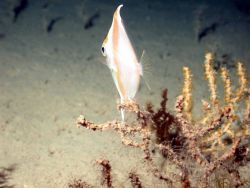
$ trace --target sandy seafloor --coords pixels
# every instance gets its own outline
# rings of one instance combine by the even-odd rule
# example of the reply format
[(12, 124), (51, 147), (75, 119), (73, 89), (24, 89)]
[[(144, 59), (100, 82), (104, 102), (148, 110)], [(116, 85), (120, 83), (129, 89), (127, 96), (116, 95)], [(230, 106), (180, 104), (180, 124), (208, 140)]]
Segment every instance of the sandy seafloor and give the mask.
[[(80, 178), (100, 188), (100, 168), (94, 161), (101, 158), (111, 160), (114, 187), (130, 187), (128, 173), (132, 170), (137, 172), (146, 187), (164, 187), (164, 184), (152, 176), (143, 160), (143, 154), (140, 150), (122, 146), (119, 135), (112, 131), (96, 132), (76, 127), (76, 119), (80, 114), (97, 123), (121, 118), (116, 108), (116, 102), (119, 97), (108, 68), (100, 62), (106, 61), (99, 50), (111, 24), (113, 11), (120, 3), (124, 4), (121, 14), (129, 34), (139, 57), (143, 49), (146, 49), (145, 62), (149, 65), (145, 73), (145, 78), (153, 90), (149, 91), (144, 85), (136, 97), (142, 106), (148, 101), (158, 104), (160, 100), (160, 95), (163, 88), (169, 88), (169, 110), (173, 109), (175, 98), (181, 91), (182, 81), (182, 66), (188, 66), (192, 69), (194, 85), (193, 89), (194, 105), (194, 113), (200, 113), (200, 99), (208, 97), (207, 83), (204, 79), (203, 70), (204, 53), (208, 51), (215, 52), (219, 58), (224, 54), (228, 54), (230, 61), (241, 60), (248, 68), (248, 76), (250, 69), (250, 17), (246, 13), (240, 12), (230, 0), (210, 1), (183, 0), (155, 1), (147, 0), (112, 1), (98, 0), (30, 0), (29, 5), (19, 16), (17, 21), (13, 24), (12, 0), (2, 0), (0, 4), (0, 152), (0, 167), (6, 167), (14, 166), (14, 170), (10, 175), (6, 185), (28, 188), (67, 187), (69, 181), (74, 178)], [(219, 24), (218, 28), (203, 38), (199, 43), (196, 38), (199, 30), (215, 22)], [(100, 17), (94, 21), (94, 26), (86, 30), (84, 26), (88, 18), (99, 11)], [(50, 20), (57, 17), (63, 17), (54, 26), (50, 34), (45, 31)]]

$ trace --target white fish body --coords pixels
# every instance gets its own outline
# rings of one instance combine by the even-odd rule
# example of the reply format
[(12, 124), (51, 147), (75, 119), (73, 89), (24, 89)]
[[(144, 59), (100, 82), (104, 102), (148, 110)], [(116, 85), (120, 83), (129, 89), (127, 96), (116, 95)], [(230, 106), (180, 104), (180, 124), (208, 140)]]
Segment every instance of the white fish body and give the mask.
[[(113, 79), (120, 96), (121, 104), (129, 100), (133, 100), (139, 87), (140, 81), (140, 77), (142, 74), (142, 68), (140, 63), (139, 63), (132, 45), (128, 37), (120, 15), (120, 10), (123, 5), (119, 5), (114, 14), (112, 24), (107, 36), (104, 41), (102, 47), (102, 51), (104, 56), (106, 56), (107, 62), (106, 62), (111, 71)], [(123, 122), (124, 120), (124, 113), (125, 112), (121, 111), (122, 117)]]

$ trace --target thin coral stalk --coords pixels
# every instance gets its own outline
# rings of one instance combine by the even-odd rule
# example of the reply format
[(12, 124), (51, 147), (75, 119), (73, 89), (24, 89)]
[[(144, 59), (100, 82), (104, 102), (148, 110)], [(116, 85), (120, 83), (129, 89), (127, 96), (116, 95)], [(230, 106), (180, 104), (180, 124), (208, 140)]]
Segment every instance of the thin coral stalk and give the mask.
[(143, 186), (139, 177), (136, 173), (132, 172), (129, 173), (129, 178), (133, 188), (144, 188), (144, 186)]
[(192, 75), (190, 69), (187, 67), (183, 67), (183, 71), (184, 83), (183, 85), (182, 94), (184, 98), (183, 104), (184, 104), (183, 110), (185, 114), (185, 115), (189, 121), (191, 120), (192, 116), (191, 112), (192, 104), (192, 92), (191, 94), (192, 86)]
[(242, 63), (240, 62), (238, 62), (237, 65), (237, 72), (239, 79), (239, 87), (236, 93), (236, 98), (235, 96), (234, 102), (238, 102), (240, 100), (243, 95), (244, 91), (246, 91), (247, 85), (248, 83), (246, 74), (246, 70)]
[(225, 102), (229, 104), (230, 103), (231, 103), (232, 94), (231, 81), (230, 79), (228, 70), (224, 67), (222, 67), (221, 70), (221, 75), (224, 85), (224, 98)]
[(100, 160), (95, 161), (102, 166), (102, 176), (101, 185), (103, 186), (107, 186), (109, 188), (113, 188), (112, 182), (112, 178), (111, 171), (112, 170), (109, 160), (100, 159)]
[(246, 93), (247, 97), (246, 95), (245, 106), (246, 106), (244, 115), (244, 119), (248, 121), (249, 123), (250, 121), (250, 89), (248, 89), (248, 91)]
[(204, 65), (205, 71), (205, 77), (208, 82), (208, 84), (210, 92), (210, 99), (213, 105), (213, 106), (217, 106), (218, 102), (217, 95), (217, 91), (215, 73), (213, 68), (213, 64), (214, 58), (212, 54), (213, 53), (207, 53), (205, 56), (205, 61)]

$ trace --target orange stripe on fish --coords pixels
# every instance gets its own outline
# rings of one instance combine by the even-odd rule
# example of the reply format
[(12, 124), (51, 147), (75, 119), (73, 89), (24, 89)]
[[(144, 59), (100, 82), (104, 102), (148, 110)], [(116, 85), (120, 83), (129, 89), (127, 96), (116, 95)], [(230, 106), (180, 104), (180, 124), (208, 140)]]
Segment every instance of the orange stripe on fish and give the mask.
[(119, 15), (116, 15), (120, 13), (120, 8), (118, 7), (114, 14), (113, 19), (113, 42), (112, 40), (113, 44), (112, 49), (114, 53), (113, 60), (117, 68), (117, 71), (115, 73), (119, 87), (118, 91), (119, 90), (122, 96), (125, 96), (126, 94), (123, 84), (121, 80), (120, 73), (119, 61), (117, 52), (116, 48), (117, 50), (119, 46), (118, 47), (119, 32), (118, 27), (119, 29), (118, 23)]
[[(107, 36), (104, 41), (102, 47), (102, 52), (104, 56), (106, 56), (107, 61), (105, 62), (111, 71), (115, 84), (121, 99), (121, 103), (128, 100), (133, 100), (138, 89), (140, 81), (140, 77), (142, 74), (142, 70), (141, 65), (138, 61), (135, 52), (131, 43), (128, 37), (120, 15), (120, 10), (123, 5), (119, 5), (114, 14), (112, 24)], [(122, 115), (122, 120), (124, 120), (124, 113), (125, 112), (121, 111)]]

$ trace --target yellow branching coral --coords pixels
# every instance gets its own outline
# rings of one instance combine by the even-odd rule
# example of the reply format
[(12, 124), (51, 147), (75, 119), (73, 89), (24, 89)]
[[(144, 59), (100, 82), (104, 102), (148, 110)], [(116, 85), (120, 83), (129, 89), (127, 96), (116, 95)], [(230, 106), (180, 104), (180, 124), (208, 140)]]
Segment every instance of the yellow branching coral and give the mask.
[(250, 122), (249, 118), (250, 120), (250, 90), (249, 88), (248, 95), (248, 96), (246, 100), (246, 106), (245, 115), (245, 119), (248, 119)]
[(218, 103), (216, 91), (216, 84), (215, 73), (213, 67), (213, 61), (214, 57), (213, 57), (212, 53), (207, 53), (205, 56), (205, 62), (204, 66), (205, 70), (205, 77), (208, 82), (209, 88), (211, 94), (210, 95), (210, 99), (214, 107), (215, 106), (218, 104)]
[(248, 82), (247, 84), (246, 71), (242, 63), (240, 62), (238, 62), (237, 65), (237, 72), (239, 79), (239, 87), (237, 91), (236, 90), (236, 95), (234, 99), (234, 102), (238, 102), (241, 98), (243, 96), (245, 89), (246, 91), (247, 86)]
[[(250, 144), (249, 140), (250, 132), (250, 90), (245, 69), (240, 62), (237, 66), (237, 74), (239, 78), (239, 85), (237, 90), (232, 90), (233, 86), (228, 69), (221, 67), (220, 73), (224, 86), (224, 102), (219, 102), (219, 96), (217, 96), (216, 74), (213, 68), (213, 54), (207, 53), (205, 57), (204, 69), (205, 77), (208, 83), (210, 94), (210, 101), (202, 100), (203, 113), (200, 118), (196, 119), (192, 117), (192, 75), (191, 70), (187, 67), (183, 67), (183, 75), (184, 79), (181, 93), (176, 100), (174, 113), (169, 112), (166, 107), (167, 99), (167, 90), (163, 91), (161, 104), (159, 109), (154, 109), (152, 104), (148, 104), (146, 110), (142, 110), (139, 105), (131, 102), (120, 105), (118, 105), (118, 110), (122, 109), (136, 114), (137, 119), (132, 122), (125, 122), (113, 121), (98, 125), (80, 116), (77, 124), (88, 129), (103, 131), (111, 128), (120, 134), (121, 140), (124, 145), (142, 149), (144, 153), (144, 158), (148, 163), (153, 175), (171, 187), (179, 180), (183, 188), (184, 187), (212, 187), (209, 182), (218, 169), (230, 175), (233, 187), (238, 187), (244, 185), (244, 181), (241, 178), (240, 168), (245, 162), (249, 162), (250, 152), (249, 148)], [(155, 158), (151, 155), (157, 150), (172, 163), (181, 172), (177, 174), (161, 171), (162, 167), (159, 167), (155, 161), (159, 157)], [(181, 187), (179, 184), (175, 187)], [(198, 168), (190, 168), (191, 166)]]
[(224, 83), (224, 99), (226, 103), (231, 103), (232, 94), (231, 81), (230, 79), (228, 70), (224, 67), (222, 67), (221, 70), (221, 76)]
[[(202, 105), (204, 113), (202, 117), (197, 120), (191, 119), (192, 117), (191, 109), (192, 105), (192, 75), (190, 69), (187, 67), (183, 67), (183, 72), (184, 82), (182, 90), (183, 104), (182, 114), (185, 119), (193, 124), (193, 127), (207, 127), (209, 131), (200, 139), (201, 143), (206, 145), (206, 147), (202, 147), (202, 151), (206, 153), (209, 152), (211, 157), (216, 157), (220, 154), (215, 151), (222, 150), (220, 151), (227, 150), (227, 142), (232, 142), (240, 136), (249, 134), (249, 127), (245, 124), (249, 124), (250, 110), (250, 93), (248, 87), (248, 83), (245, 69), (242, 63), (237, 63), (237, 74), (239, 78), (239, 88), (235, 91), (232, 90), (232, 82), (229, 74), (229, 70), (225, 67), (220, 68), (220, 73), (224, 86), (224, 103), (219, 104), (219, 99), (217, 94), (217, 90), (216, 75), (213, 65), (214, 58), (211, 52), (205, 55), (204, 70), (205, 78), (208, 82), (209, 89), (210, 93), (210, 102), (205, 101), (207, 100), (202, 100)], [(245, 103), (245, 112), (239, 110), (240, 100)], [(243, 123), (242, 117), (245, 121)]]
[(191, 121), (191, 116), (192, 100), (192, 96), (191, 92), (192, 88), (192, 75), (190, 69), (187, 67), (183, 67), (183, 71), (184, 83), (183, 85), (182, 94), (184, 98), (184, 109), (183, 109), (185, 114), (189, 121), (190, 119)]

